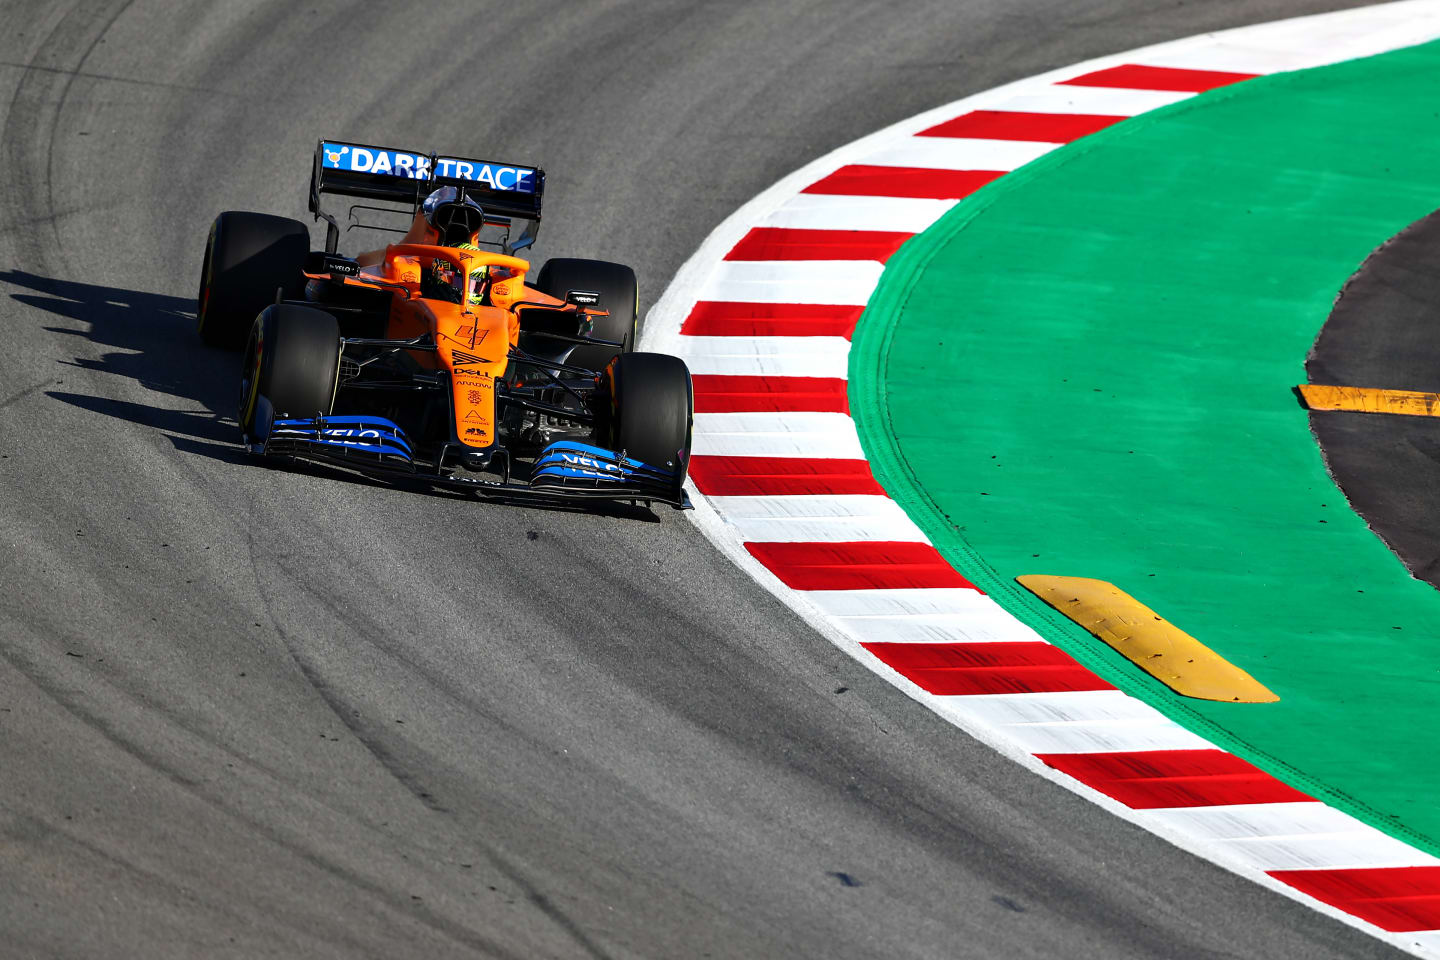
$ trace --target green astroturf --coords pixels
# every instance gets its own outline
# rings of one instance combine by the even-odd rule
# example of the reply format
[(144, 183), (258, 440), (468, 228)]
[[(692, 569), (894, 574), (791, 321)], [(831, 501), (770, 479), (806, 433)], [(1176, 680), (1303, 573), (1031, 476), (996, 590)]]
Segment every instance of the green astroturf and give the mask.
[[(1397, 836), (1440, 852), (1440, 722), (1440, 592), (1414, 579), (1350, 509), (1328, 475), (1292, 386), (1304, 382), (1304, 358), (1343, 283), (1375, 246), (1440, 205), (1440, 45), (1430, 44), (1360, 61), (1250, 81), (1133, 119), (1060, 149), (969, 197), (892, 259), (855, 335), (849, 392), (863, 443), (881, 481), (958, 568), (1017, 616), (1116, 685), (1154, 704), (1177, 721), (1307, 791)], [(1026, 572), (1084, 576), (1112, 581), (1255, 676), (1282, 697), (1276, 705), (1217, 704), (1177, 697), (1012, 582)]]

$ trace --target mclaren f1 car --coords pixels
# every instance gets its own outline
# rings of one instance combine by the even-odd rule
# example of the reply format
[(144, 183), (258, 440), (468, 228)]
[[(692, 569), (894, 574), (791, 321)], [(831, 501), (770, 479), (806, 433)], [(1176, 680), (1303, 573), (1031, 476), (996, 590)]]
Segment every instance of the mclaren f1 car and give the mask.
[[(539, 168), (323, 140), (315, 152), (309, 195), (309, 211), (327, 224), (324, 250), (311, 251), (307, 226), (296, 220), (253, 212), (222, 212), (212, 225), (204, 256), (198, 301), (198, 334), (210, 346), (243, 350), (238, 418), (243, 444), (255, 456), (319, 461), (378, 477), (460, 489), (496, 498), (589, 498), (689, 505), (683, 486), (691, 445), (693, 398), (690, 375), (682, 359), (633, 351), (638, 303), (635, 273), (619, 263), (567, 258), (550, 259), (532, 278), (530, 262), (517, 255), (536, 240), (545, 179)], [(351, 256), (340, 254), (341, 219), (325, 209), (324, 199), (332, 194), (352, 198), (344, 233), (361, 225), (405, 234), (398, 242)], [(385, 223), (385, 216), (409, 217), (409, 227)]]

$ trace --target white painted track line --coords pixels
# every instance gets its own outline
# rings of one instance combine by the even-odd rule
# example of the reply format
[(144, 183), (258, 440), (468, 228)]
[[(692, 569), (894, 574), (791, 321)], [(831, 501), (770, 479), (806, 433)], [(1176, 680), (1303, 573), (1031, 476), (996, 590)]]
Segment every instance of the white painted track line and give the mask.
[(897, 616), (838, 616), (831, 618), (837, 627), (859, 642), (943, 643), (1028, 642), (1042, 641), (1041, 637), (1021, 624), (987, 597), (975, 591), (965, 591), (975, 598), (974, 610), (965, 613), (917, 614)]
[(862, 540), (930, 542), (896, 502), (886, 497), (869, 495), (842, 496), (719, 496), (709, 498), (717, 512), (737, 528), (746, 542), (849, 542)]
[(1060, 144), (1025, 141), (969, 139), (925, 136), (913, 136), (896, 140), (861, 156), (858, 162), (873, 165), (984, 171), (1011, 171), (1041, 157), (1056, 148)]
[(875, 261), (726, 261), (717, 265), (696, 299), (709, 301), (865, 305), (884, 267)]
[(863, 459), (863, 452), (852, 421), (848, 416), (838, 413), (703, 413), (695, 415), (693, 454), (699, 456), (801, 457), (812, 459)]
[(955, 200), (815, 194), (798, 194), (761, 221), (762, 226), (795, 229), (836, 230), (869, 230), (917, 233), (929, 228), (956, 204)]
[(959, 714), (998, 726), (1010, 726), (1030, 724), (1059, 724), (1148, 723), (1165, 719), (1161, 713), (1143, 702), (1118, 690), (1107, 689), (1086, 691), (960, 696), (943, 698), (943, 708), (953, 714)]
[[(892, 616), (914, 614), (955, 614), (965, 616), (973, 615), (982, 606), (990, 610), (1003, 610), (988, 597), (976, 590), (961, 588), (940, 589), (876, 589), (827, 591), (811, 598), (811, 602), (831, 617)], [(1014, 621), (1007, 612), (1005, 616)]]
[(1131, 116), (1192, 98), (1193, 93), (1072, 86), (1047, 86), (1038, 89), (1028, 90), (998, 101), (992, 109), (1021, 112), (1071, 114), (1105, 116)]
[(704, 337), (698, 336), (685, 338), (682, 355), (693, 375), (759, 375), (771, 377), (847, 378), (850, 342), (842, 337)]

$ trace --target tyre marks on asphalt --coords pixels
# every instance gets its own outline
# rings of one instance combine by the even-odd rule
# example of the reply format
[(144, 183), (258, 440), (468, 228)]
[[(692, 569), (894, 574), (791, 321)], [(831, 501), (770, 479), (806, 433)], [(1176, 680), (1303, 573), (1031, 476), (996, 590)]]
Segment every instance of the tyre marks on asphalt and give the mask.
[(1004, 611), (953, 569), (896, 505), (887, 503), (864, 458), (843, 394), (850, 336), (887, 260), (912, 236), (928, 228), (966, 196), (1042, 155), (1141, 113), (1276, 71), (1322, 65), (1429, 40), (1440, 34), (1440, 5), (1414, 2), (1202, 36), (1075, 67), (970, 98), (839, 149), (767, 191), (721, 226), (681, 274), (647, 322), (647, 347), (683, 355), (695, 370), (696, 417), (691, 482), (701, 497), (700, 524), (727, 553), (840, 646), (927, 706), (1022, 762), (1178, 844), (1410, 949), (1440, 950), (1440, 861), (1339, 812), (1223, 750), (1101, 679)]

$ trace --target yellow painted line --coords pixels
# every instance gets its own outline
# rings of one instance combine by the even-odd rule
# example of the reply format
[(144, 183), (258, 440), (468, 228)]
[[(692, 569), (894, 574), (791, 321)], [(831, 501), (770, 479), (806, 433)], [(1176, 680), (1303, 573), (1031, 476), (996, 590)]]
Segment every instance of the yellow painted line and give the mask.
[(1178, 693), (1195, 698), (1229, 702), (1276, 702), (1280, 698), (1248, 674), (1111, 583), (1097, 579), (1044, 575), (1028, 575), (1015, 578), (1022, 585)]
[(1307, 407), (1312, 410), (1366, 412), (1418, 416), (1440, 416), (1440, 394), (1427, 392), (1356, 387), (1304, 384), (1297, 387)]

